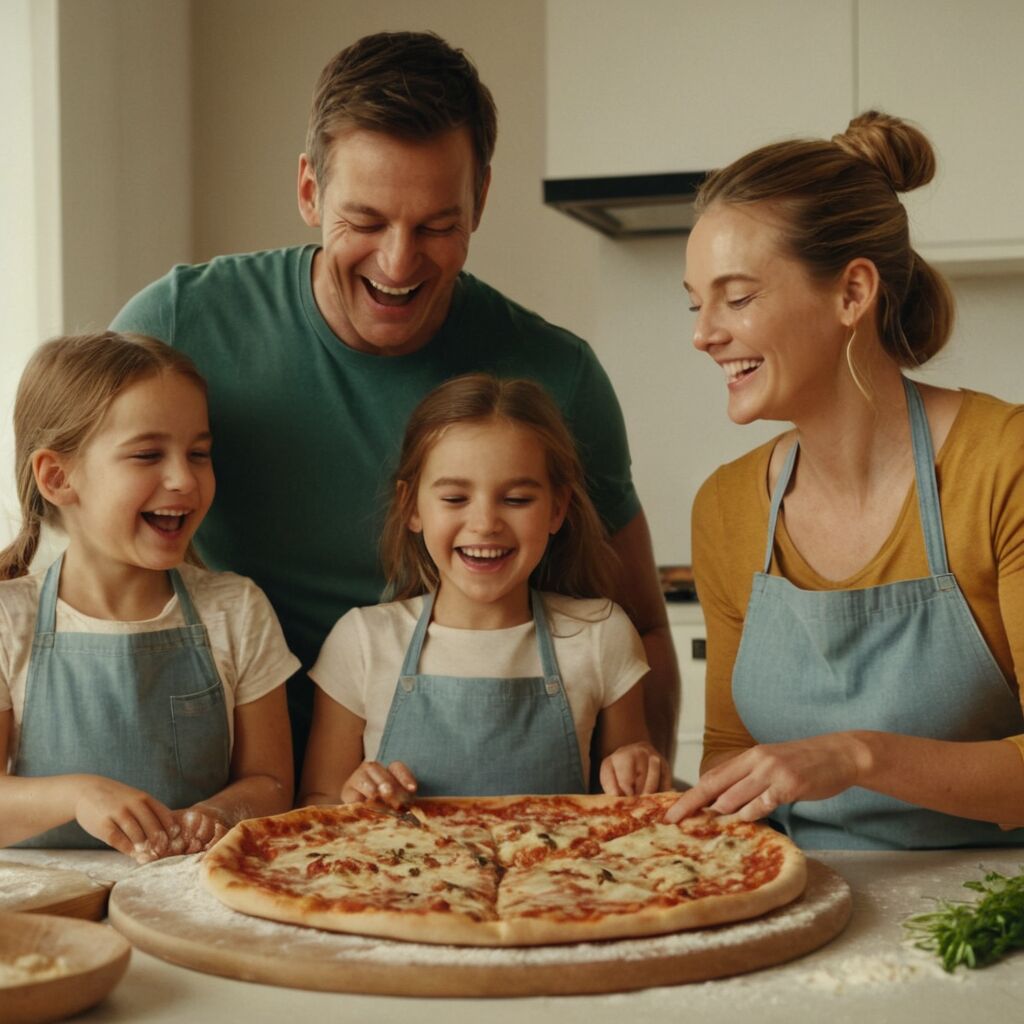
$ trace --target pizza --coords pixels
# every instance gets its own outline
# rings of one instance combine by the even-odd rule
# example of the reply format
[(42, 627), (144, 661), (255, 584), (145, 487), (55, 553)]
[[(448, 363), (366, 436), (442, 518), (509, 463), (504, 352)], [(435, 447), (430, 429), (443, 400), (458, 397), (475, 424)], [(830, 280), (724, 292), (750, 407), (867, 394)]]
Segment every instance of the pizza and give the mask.
[(525, 946), (660, 934), (756, 917), (798, 897), (805, 887), (806, 869), (803, 853), (788, 839), (765, 825), (723, 819), (710, 812), (669, 825), (662, 818), (679, 794), (665, 793), (642, 797), (548, 796), (422, 799), (403, 812), (368, 803), (310, 807), (241, 822), (204, 855), (201, 866), (202, 883), (224, 904), (243, 913), (321, 929), (428, 943), (489, 946)]

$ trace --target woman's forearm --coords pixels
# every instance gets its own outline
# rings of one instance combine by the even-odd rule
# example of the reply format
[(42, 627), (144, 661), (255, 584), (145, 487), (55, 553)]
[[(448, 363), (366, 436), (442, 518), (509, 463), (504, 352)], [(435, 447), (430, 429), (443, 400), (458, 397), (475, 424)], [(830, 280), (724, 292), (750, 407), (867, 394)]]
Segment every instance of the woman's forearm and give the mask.
[(951, 742), (882, 732), (856, 731), (849, 734), (858, 749), (858, 785), (924, 807), (955, 816), (1007, 825), (1024, 826), (1024, 760), (1015, 744), (1003, 740), (979, 742)]

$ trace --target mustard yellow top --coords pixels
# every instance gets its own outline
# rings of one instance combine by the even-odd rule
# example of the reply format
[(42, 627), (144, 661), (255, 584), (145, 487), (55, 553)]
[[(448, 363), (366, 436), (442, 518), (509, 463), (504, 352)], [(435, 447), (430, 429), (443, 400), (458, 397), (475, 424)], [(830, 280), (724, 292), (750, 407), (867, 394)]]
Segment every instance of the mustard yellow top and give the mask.
[[(949, 563), (984, 639), (1012, 689), (1020, 699), (1024, 677), (1024, 407), (966, 390), (964, 400), (935, 463)], [(762, 570), (769, 514), (768, 467), (777, 438), (717, 470), (702, 486), (693, 505), (693, 562), (697, 589), (707, 628), (706, 711), (704, 757), (755, 745), (734, 707), (730, 683), (754, 574)], [(915, 486), (911, 485), (893, 531), (873, 558), (857, 574), (837, 582), (820, 577), (804, 560), (788, 536), (783, 515), (779, 517), (771, 570), (804, 590), (860, 589), (929, 575)], [(1008, 736), (1024, 757), (1024, 736)]]

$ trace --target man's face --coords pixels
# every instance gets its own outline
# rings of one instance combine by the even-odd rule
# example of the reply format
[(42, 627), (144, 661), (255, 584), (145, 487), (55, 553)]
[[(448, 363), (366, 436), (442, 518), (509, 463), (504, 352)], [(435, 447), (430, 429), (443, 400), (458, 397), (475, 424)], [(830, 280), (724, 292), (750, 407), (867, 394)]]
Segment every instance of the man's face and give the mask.
[(321, 190), (305, 154), (300, 159), (298, 193), (300, 211), (307, 224), (322, 228), (322, 246), (313, 263), (313, 291), (319, 308), (334, 332), (351, 348), (379, 355), (403, 355), (421, 348), (434, 336), (447, 315), (457, 277), (466, 260), (470, 236), (478, 224), (487, 188), (477, 202), (474, 193), (474, 159), (469, 130), (461, 127), (425, 141), (412, 141), (358, 128), (338, 137), (330, 150), (326, 180)]

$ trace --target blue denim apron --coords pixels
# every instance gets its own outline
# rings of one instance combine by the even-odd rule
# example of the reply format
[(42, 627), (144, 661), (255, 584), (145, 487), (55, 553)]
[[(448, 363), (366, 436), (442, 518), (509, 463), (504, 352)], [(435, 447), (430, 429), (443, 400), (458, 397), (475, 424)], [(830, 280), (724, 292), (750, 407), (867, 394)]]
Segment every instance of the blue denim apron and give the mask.
[[(221, 790), (229, 780), (230, 744), (224, 693), (206, 633), (177, 570), (168, 571), (185, 623), (183, 627), (133, 634), (56, 633), (56, 602), (63, 555), (49, 569), (43, 583), (27, 680), (15, 775), (42, 776), (85, 773), (114, 779), (144, 791), (174, 809), (186, 807)], [(107, 846), (72, 821), (17, 844), (30, 847), (101, 848)]]
[[(867, 729), (952, 741), (993, 740), (1024, 732), (1022, 709), (984, 640), (948, 565), (929, 425), (915, 384), (905, 378), (921, 522), (931, 576), (857, 590), (807, 591), (769, 573), (779, 510), (795, 463), (798, 445), (792, 447), (773, 494), (763, 572), (755, 574), (732, 681), (735, 705), (750, 734), (760, 743), (783, 742), (842, 730)], [(938, 813), (856, 786), (830, 799), (781, 805), (771, 816), (805, 848), (891, 849), (969, 846), (1024, 845), (1024, 829), (1001, 830), (997, 825)]]
[(421, 614), (408, 647), (381, 740), (377, 760), (385, 764), (397, 759), (408, 765), (418, 781), (418, 795), (427, 796), (586, 793), (578, 741), (569, 704), (561, 678), (542, 601), (537, 591), (531, 591), (531, 602), (543, 675), (535, 678), (465, 677), (417, 674), (436, 594), (425, 595)]

